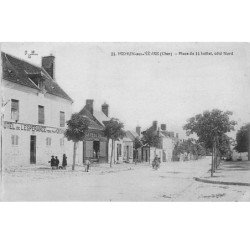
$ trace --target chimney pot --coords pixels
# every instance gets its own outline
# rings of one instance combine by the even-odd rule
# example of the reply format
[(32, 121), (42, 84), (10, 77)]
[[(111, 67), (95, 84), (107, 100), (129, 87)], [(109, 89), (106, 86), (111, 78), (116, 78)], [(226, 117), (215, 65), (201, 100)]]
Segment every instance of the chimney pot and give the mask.
[(105, 103), (100, 107), (102, 108), (102, 112), (108, 117), (109, 117), (109, 105), (106, 103)]
[(136, 128), (136, 132), (140, 137), (141, 135), (141, 128), (142, 127), (138, 126)]
[(166, 124), (161, 124), (161, 130), (166, 131)]
[(89, 112), (93, 115), (93, 106), (94, 100), (92, 99), (87, 99), (86, 102), (86, 107)]
[(51, 77), (53, 79), (55, 79), (55, 55), (54, 57), (51, 53), (51, 55), (42, 57), (42, 66), (45, 70)]
[(157, 121), (153, 121), (153, 128), (155, 132), (157, 129), (157, 123), (158, 125)]

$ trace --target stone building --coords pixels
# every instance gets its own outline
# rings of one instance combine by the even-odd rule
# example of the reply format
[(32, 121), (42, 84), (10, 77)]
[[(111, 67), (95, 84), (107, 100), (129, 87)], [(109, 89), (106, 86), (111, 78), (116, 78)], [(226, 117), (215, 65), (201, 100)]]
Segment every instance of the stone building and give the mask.
[(3, 92), (2, 99), (2, 114), (1, 118), (2, 122), (1, 138), (2, 150), (1, 149), (3, 167), (7, 168), (11, 166), (23, 166), (31, 164), (47, 164), (50, 159), (51, 155), (56, 155), (61, 160), (64, 153), (68, 156), (68, 162), (71, 162), (73, 148), (72, 143), (64, 139), (65, 123), (71, 117), (73, 101), (58, 84), (55, 80), (55, 57), (51, 55), (46, 57), (42, 57), (42, 66), (37, 66), (8, 54), (1, 52), (2, 66), (2, 74), (1, 83)]

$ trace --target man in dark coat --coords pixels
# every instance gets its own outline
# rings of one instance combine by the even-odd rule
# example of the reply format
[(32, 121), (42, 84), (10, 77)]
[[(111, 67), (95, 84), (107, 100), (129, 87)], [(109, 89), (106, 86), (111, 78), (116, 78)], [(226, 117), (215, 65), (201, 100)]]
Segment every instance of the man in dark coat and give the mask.
[(55, 156), (55, 165), (58, 170), (59, 164), (59, 158), (58, 160), (57, 156)]
[(62, 167), (64, 169), (66, 169), (67, 163), (67, 159), (66, 154), (63, 154)]
[(52, 154), (51, 159), (49, 162), (52, 168), (55, 166), (55, 159), (53, 155)]

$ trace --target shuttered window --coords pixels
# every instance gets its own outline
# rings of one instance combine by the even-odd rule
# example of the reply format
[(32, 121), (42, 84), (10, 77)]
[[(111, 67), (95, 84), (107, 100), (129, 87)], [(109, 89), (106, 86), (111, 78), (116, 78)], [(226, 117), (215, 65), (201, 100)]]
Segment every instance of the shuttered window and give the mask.
[(19, 119), (19, 101), (14, 99), (11, 99), (11, 119), (14, 119), (12, 120), (18, 121)]
[(60, 127), (64, 127), (65, 125), (65, 112), (61, 111), (60, 112)]
[(45, 122), (44, 107), (45, 106), (40, 106), (39, 104), (38, 109), (38, 123), (40, 124), (44, 124)]
[(17, 146), (18, 144), (18, 139), (19, 139), (17, 135), (11, 135), (11, 140), (12, 146)]
[(46, 146), (51, 146), (51, 139), (52, 138), (48, 137), (46, 139)]

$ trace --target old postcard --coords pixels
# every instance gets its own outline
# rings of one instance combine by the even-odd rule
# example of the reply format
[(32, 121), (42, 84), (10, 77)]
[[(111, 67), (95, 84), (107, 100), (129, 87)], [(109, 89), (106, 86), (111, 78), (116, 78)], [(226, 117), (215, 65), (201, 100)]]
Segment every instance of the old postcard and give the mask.
[(250, 43), (1, 43), (1, 201), (194, 201), (250, 201), (250, 97)]

